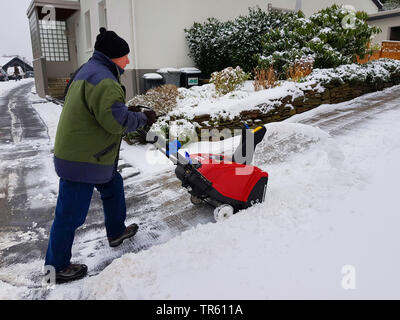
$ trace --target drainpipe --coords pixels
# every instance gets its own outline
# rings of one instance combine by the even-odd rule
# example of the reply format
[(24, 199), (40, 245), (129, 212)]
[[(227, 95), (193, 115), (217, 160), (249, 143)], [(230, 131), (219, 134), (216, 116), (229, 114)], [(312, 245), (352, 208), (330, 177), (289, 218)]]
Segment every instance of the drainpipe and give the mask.
[(137, 94), (140, 94), (140, 76), (138, 71), (139, 69), (139, 63), (137, 49), (137, 30), (136, 15), (136, 11), (135, 0), (130, 0), (131, 11), (130, 18), (130, 23), (132, 27), (132, 36), (131, 40), (133, 44), (134, 63), (136, 80), (136, 90)]

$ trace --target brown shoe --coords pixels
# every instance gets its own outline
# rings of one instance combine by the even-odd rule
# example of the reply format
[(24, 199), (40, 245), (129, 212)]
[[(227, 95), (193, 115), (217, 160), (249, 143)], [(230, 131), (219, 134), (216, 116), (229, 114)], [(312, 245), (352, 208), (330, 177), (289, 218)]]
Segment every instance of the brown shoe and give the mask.
[(56, 282), (57, 284), (61, 284), (81, 279), (85, 277), (89, 268), (85, 265), (77, 264), (71, 264), (71, 265), (63, 270), (56, 272)]
[(137, 224), (133, 224), (129, 226), (128, 226), (124, 232), (123, 234), (118, 237), (114, 238), (108, 238), (109, 243), (110, 247), (117, 247), (123, 243), (123, 241), (132, 237), (136, 234), (139, 228)]

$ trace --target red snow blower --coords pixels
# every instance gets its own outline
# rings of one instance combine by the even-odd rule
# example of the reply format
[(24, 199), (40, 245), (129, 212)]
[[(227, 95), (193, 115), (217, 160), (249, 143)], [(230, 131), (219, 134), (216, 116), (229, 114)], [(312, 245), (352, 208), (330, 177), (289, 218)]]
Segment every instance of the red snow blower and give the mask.
[(227, 218), (240, 210), (248, 208), (256, 204), (264, 201), (268, 182), (268, 174), (257, 167), (247, 164), (252, 162), (256, 146), (262, 141), (266, 133), (266, 129), (263, 125), (253, 130), (243, 128), (241, 142), (232, 158), (223, 155), (207, 154), (187, 154), (184, 156), (178, 152), (182, 144), (178, 141), (167, 143), (164, 138), (146, 130), (139, 129), (138, 131), (141, 135), (145, 135), (148, 142), (153, 143), (155, 147), (169, 158), (177, 166), (175, 173), (178, 179), (182, 182), (182, 186), (187, 189), (191, 197), (191, 202), (197, 206), (205, 202), (215, 208), (214, 215), (217, 221)]

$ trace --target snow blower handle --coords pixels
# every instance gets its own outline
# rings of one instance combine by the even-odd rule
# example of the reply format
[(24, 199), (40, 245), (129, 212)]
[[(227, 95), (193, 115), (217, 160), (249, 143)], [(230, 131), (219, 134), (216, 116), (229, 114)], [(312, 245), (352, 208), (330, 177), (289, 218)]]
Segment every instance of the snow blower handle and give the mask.
[(192, 160), (187, 159), (187, 157), (182, 156), (179, 152), (182, 146), (181, 142), (175, 140), (171, 142), (167, 142), (163, 136), (155, 133), (151, 131), (149, 127), (141, 128), (135, 131), (140, 134), (145, 141), (154, 145), (156, 149), (162, 153), (168, 158), (176, 165), (180, 164), (183, 165), (191, 164)]
[(153, 144), (157, 143), (158, 139), (158, 136), (156, 136), (152, 137), (152, 140), (149, 139), (149, 131), (150, 129), (147, 125), (146, 127), (140, 128), (135, 131), (147, 142)]

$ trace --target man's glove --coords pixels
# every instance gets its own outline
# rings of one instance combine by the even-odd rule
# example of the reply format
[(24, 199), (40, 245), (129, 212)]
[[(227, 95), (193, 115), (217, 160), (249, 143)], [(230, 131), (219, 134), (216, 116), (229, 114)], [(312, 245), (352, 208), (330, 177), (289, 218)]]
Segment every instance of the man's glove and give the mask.
[(156, 115), (155, 111), (151, 110), (147, 111), (142, 112), (146, 115), (147, 119), (147, 125), (150, 127), (155, 123), (157, 119), (156, 120)]
[(142, 111), (140, 107), (134, 106), (129, 106), (128, 109), (129, 111), (134, 112), (140, 112)]

